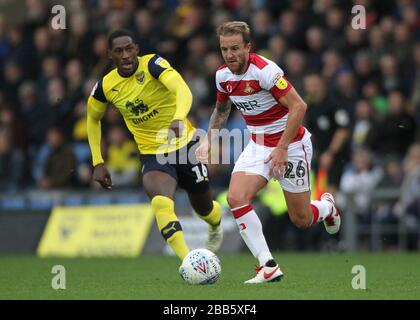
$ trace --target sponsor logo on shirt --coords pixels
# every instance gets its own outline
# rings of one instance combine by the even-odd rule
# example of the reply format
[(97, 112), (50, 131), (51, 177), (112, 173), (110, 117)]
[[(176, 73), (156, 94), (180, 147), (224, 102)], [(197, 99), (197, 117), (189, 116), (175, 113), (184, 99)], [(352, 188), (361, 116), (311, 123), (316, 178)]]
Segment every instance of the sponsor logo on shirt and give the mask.
[(159, 113), (156, 109), (152, 111), (143, 116), (143, 115), (138, 118), (135, 118), (131, 119), (132, 123), (136, 125), (138, 125), (149, 120), (153, 118)]
[(145, 112), (149, 111), (149, 107), (142, 101), (144, 100), (137, 99), (136, 100), (134, 103), (130, 101), (127, 101), (125, 106), (130, 112), (136, 116), (137, 116), (141, 113), (145, 113)]

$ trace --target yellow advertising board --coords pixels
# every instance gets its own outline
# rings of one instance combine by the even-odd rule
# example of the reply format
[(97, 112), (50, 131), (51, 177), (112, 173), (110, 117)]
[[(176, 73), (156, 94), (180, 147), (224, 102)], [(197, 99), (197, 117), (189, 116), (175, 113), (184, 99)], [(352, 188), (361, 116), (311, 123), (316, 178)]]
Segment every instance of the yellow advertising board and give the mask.
[(78, 206), (79, 207), (55, 207), (51, 214), (43, 234), (36, 253), (41, 257), (55, 256), (62, 257), (88, 257), (113, 256), (132, 257), (140, 255), (149, 234), (154, 218), (153, 213), (149, 204), (135, 205)]

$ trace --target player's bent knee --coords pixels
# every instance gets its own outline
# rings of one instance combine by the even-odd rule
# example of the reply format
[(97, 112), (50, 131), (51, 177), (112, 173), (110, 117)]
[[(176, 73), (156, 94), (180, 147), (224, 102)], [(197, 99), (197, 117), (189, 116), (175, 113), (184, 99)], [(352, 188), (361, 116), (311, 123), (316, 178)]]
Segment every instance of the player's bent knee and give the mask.
[(242, 195), (233, 193), (228, 193), (227, 197), (227, 201), (228, 203), (231, 208), (235, 208), (249, 204), (249, 199), (248, 199)]
[(292, 222), (297, 228), (302, 229), (308, 228), (310, 225), (310, 220), (309, 222), (306, 216), (291, 216), (290, 218)]

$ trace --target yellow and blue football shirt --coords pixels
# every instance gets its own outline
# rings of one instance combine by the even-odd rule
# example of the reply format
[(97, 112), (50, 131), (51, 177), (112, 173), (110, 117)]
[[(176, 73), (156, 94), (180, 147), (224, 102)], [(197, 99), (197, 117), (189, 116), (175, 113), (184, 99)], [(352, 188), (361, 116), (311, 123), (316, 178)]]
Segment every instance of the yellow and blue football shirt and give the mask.
[[(88, 118), (88, 137), (92, 152), (94, 165), (103, 162), (100, 150), (100, 121), (109, 103), (114, 105), (122, 115), (127, 126), (134, 138), (141, 154), (161, 154), (177, 150), (188, 144), (194, 135), (195, 129), (186, 117), (192, 103), (192, 94), (179, 73), (164, 59), (155, 54), (138, 57), (139, 65), (134, 74), (128, 77), (122, 77), (115, 68), (97, 82), (88, 100), (87, 110)], [(168, 143), (168, 128), (173, 120), (183, 120), (183, 131), (181, 136)]]

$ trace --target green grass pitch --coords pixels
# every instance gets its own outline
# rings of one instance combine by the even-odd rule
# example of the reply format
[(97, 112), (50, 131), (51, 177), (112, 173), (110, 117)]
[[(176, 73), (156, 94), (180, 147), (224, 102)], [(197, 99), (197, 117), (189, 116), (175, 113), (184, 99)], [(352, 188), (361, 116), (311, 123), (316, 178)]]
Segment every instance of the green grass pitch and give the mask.
[[(172, 300), (194, 299), (215, 300), (231, 299), (235, 300), (322, 299), (420, 299), (420, 254), (398, 254), (394, 253), (372, 254), (354, 254), (338, 253), (334, 254), (316, 253), (282, 253), (278, 252), (274, 255), (286, 276), (281, 282), (258, 285), (244, 285), (243, 281), (253, 276), (253, 267), (255, 261), (250, 254), (220, 254), (222, 265), (222, 276), (216, 284), (204, 286), (191, 286), (183, 282), (178, 273), (179, 262), (177, 258), (155, 255), (149, 255), (128, 259), (115, 258), (91, 259), (64, 259), (60, 258), (42, 259), (31, 256), (0, 256), (0, 299), (127, 299)], [(51, 283), (54, 276), (51, 272), (54, 265), (64, 265), (66, 272), (66, 290), (52, 290)], [(352, 285), (353, 274), (352, 269), (354, 265), (363, 265), (366, 271), (366, 290), (353, 290)]]

